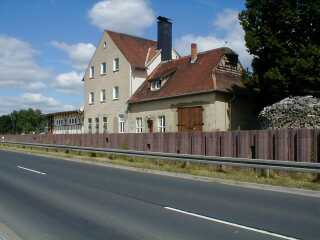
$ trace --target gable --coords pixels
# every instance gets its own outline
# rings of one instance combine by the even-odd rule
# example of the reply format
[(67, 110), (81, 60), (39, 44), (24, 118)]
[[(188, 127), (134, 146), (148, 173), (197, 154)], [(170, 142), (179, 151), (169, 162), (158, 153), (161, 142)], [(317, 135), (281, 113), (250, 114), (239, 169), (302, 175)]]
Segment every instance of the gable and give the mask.
[(105, 31), (110, 37), (117, 46), (128, 61), (133, 67), (138, 68), (144, 69), (148, 55), (148, 52), (150, 55), (150, 47), (155, 53), (157, 45), (156, 41), (146, 39), (129, 35), (121, 33), (119, 33), (111, 31)]
[[(109, 36), (109, 35), (104, 32), (96, 48), (95, 52), (92, 57), (85, 71), (84, 78), (84, 79), (88, 79), (89, 77), (89, 70), (91, 66), (95, 66), (95, 71), (98, 76), (99, 76), (99, 71), (100, 65), (103, 61), (107, 63), (107, 67), (109, 71), (112, 67), (114, 57), (115, 58), (119, 58), (122, 66), (129, 64), (127, 60), (118, 47)], [(106, 41), (106, 47), (103, 46)]]

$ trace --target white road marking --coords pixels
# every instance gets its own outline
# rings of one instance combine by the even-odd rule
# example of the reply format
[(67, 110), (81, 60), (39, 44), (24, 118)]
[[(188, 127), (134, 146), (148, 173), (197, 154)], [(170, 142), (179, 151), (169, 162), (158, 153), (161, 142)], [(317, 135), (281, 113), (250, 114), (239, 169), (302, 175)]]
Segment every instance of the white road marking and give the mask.
[(23, 167), (18, 165), (17, 167), (24, 170), (32, 172), (43, 175), (46, 175), (47, 173), (42, 172), (27, 168)]
[(163, 207), (167, 210), (176, 212), (188, 215), (206, 220), (218, 223), (227, 225), (238, 228), (244, 229), (250, 231), (256, 232), (262, 234), (263, 234), (288, 240), (299, 240), (299, 239), (292, 237), (290, 237), (274, 233), (260, 229), (258, 229), (246, 226), (233, 223), (217, 219), (201, 215), (190, 212), (185, 211), (169, 207)]

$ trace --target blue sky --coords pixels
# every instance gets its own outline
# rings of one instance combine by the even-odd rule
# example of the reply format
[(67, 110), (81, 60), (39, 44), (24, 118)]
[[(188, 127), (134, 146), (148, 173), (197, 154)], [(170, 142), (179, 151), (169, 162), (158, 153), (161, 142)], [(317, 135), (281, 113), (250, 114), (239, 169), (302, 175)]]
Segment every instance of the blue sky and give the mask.
[(95, 0), (1, 0), (0, 5), (0, 115), (19, 109), (28, 107), (39, 108), (45, 112), (49, 112), (79, 108), (83, 103), (83, 93), (81, 79), (86, 66), (105, 28), (141, 36), (152, 39), (156, 39), (156, 24), (155, 17), (159, 15), (166, 16), (173, 20), (173, 29), (174, 47), (182, 54), (188, 54), (191, 42), (197, 42), (201, 51), (226, 45), (238, 52), (243, 65), (249, 67), (251, 58), (246, 51), (243, 36), (243, 32), (237, 20), (237, 15), (244, 7), (244, 1), (225, 0), (223, 1), (213, 0), (105, 0), (101, 1)]

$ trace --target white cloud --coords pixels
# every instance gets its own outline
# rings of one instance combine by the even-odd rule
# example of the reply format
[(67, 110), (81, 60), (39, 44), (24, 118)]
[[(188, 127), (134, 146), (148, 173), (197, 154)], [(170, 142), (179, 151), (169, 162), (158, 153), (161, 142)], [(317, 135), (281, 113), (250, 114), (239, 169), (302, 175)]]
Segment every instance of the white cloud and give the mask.
[(50, 107), (54, 107), (59, 106), (59, 102), (53, 98), (51, 97), (47, 97), (39, 93), (26, 93), (22, 95), (22, 98), (25, 103), (35, 105), (39, 105), (43, 104)]
[(223, 36), (222, 37), (212, 33), (208, 35), (203, 36), (199, 36), (192, 34), (188, 34), (181, 37), (175, 40), (175, 47), (181, 54), (186, 55), (190, 54), (190, 46), (193, 42), (198, 44), (199, 51), (204, 51), (212, 49), (226, 46), (231, 48), (239, 54), (240, 62), (246, 67), (251, 67), (252, 56), (249, 54), (245, 45), (244, 32), (242, 28), (238, 19), (238, 12), (230, 9), (226, 9), (219, 13), (213, 22), (213, 27), (222, 32)]
[(238, 19), (238, 16), (239, 12), (231, 9), (224, 9), (222, 12), (217, 15), (215, 20), (213, 21), (213, 25), (221, 29), (227, 30), (231, 28), (235, 28), (238, 30), (242, 29)]
[(42, 94), (38, 93), (34, 93), (28, 92), (30, 93), (25, 93), (20, 96), (17, 97), (0, 96), (0, 116), (11, 112), (14, 110), (26, 109), (28, 108), (39, 109), (43, 111), (45, 113), (57, 111), (66, 111), (71, 110), (76, 108), (75, 106), (67, 104), (63, 104), (55, 99), (51, 97), (45, 96)]
[(49, 79), (51, 75), (51, 72), (43, 68), (36, 63), (36, 56), (38, 52), (32, 48), (30, 44), (24, 41), (8, 36), (0, 35), (0, 86), (2, 87), (6, 86), (26, 88), (25, 87), (36, 82), (43, 82)]
[(89, 43), (85, 43), (69, 44), (62, 42), (52, 41), (52, 45), (62, 50), (67, 53), (71, 61), (72, 66), (76, 69), (81, 70), (85, 70), (88, 65), (90, 60), (94, 53), (96, 48), (93, 44)]
[(89, 12), (89, 16), (91, 23), (101, 29), (107, 29), (122, 32), (138, 35), (140, 34), (154, 22), (155, 16), (153, 11), (149, 4), (148, 0), (105, 0), (99, 2), (95, 4)]
[(33, 82), (31, 83), (27, 86), (26, 87), (27, 90), (34, 91), (40, 90), (46, 88), (47, 86), (44, 82), (40, 82), (41, 81), (37, 82)]
[(58, 91), (66, 93), (74, 93), (79, 94), (79, 92), (82, 93), (83, 87), (82, 80), (84, 73), (78, 73), (75, 71), (71, 71), (71, 72), (59, 74), (56, 78), (53, 84), (53, 85)]

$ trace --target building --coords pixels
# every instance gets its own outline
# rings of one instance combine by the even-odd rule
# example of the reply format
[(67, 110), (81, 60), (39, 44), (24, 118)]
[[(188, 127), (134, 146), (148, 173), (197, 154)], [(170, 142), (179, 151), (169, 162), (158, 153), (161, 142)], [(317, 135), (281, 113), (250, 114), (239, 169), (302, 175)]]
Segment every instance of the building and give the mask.
[[(124, 34), (110, 31), (104, 31), (103, 36), (86, 71), (83, 79), (84, 83), (85, 96), (84, 117), (84, 130), (89, 133), (120, 132), (118, 133), (128, 132), (128, 101), (131, 97), (156, 67), (163, 61), (165, 56), (159, 47), (169, 45), (173, 42), (163, 37), (158, 42)], [(171, 29), (171, 24), (166, 18), (159, 18), (159, 29)], [(165, 52), (168, 59), (176, 59), (180, 56), (169, 46), (171, 52)], [(165, 31), (160, 34), (161, 37), (165, 32), (169, 34), (171, 39), (171, 32)]]
[(129, 100), (129, 132), (157, 132), (211, 131), (228, 130), (242, 128), (246, 128), (247, 116), (250, 115), (245, 106), (240, 107), (240, 102), (245, 103), (243, 100), (237, 99), (238, 106), (242, 110), (237, 112), (235, 108), (236, 104), (233, 100), (233, 94), (229, 91), (235, 87), (242, 87), (240, 80), (241, 78), (242, 68), (235, 53), (230, 48), (224, 48), (216, 49), (197, 54), (197, 47), (194, 43), (191, 50), (192, 54), (188, 56), (162, 63), (151, 73), (143, 84)]
[(79, 134), (84, 133), (83, 128), (83, 111), (81, 110), (73, 110), (75, 111), (70, 111), (51, 113), (45, 115), (47, 118), (47, 132), (50, 134)]
[(192, 44), (190, 56), (181, 57), (172, 47), (172, 23), (166, 18), (158, 16), (158, 40), (154, 41), (111, 31), (105, 31), (101, 40), (83, 78), (85, 94), (84, 121), (84, 132), (90, 133), (163, 132), (192, 131), (210, 131), (240, 129), (249, 129), (251, 120), (250, 103), (243, 98), (236, 98), (231, 90), (235, 88), (242, 88), (241, 79), (242, 67), (235, 52), (228, 48), (221, 48), (199, 53), (196, 44)]

